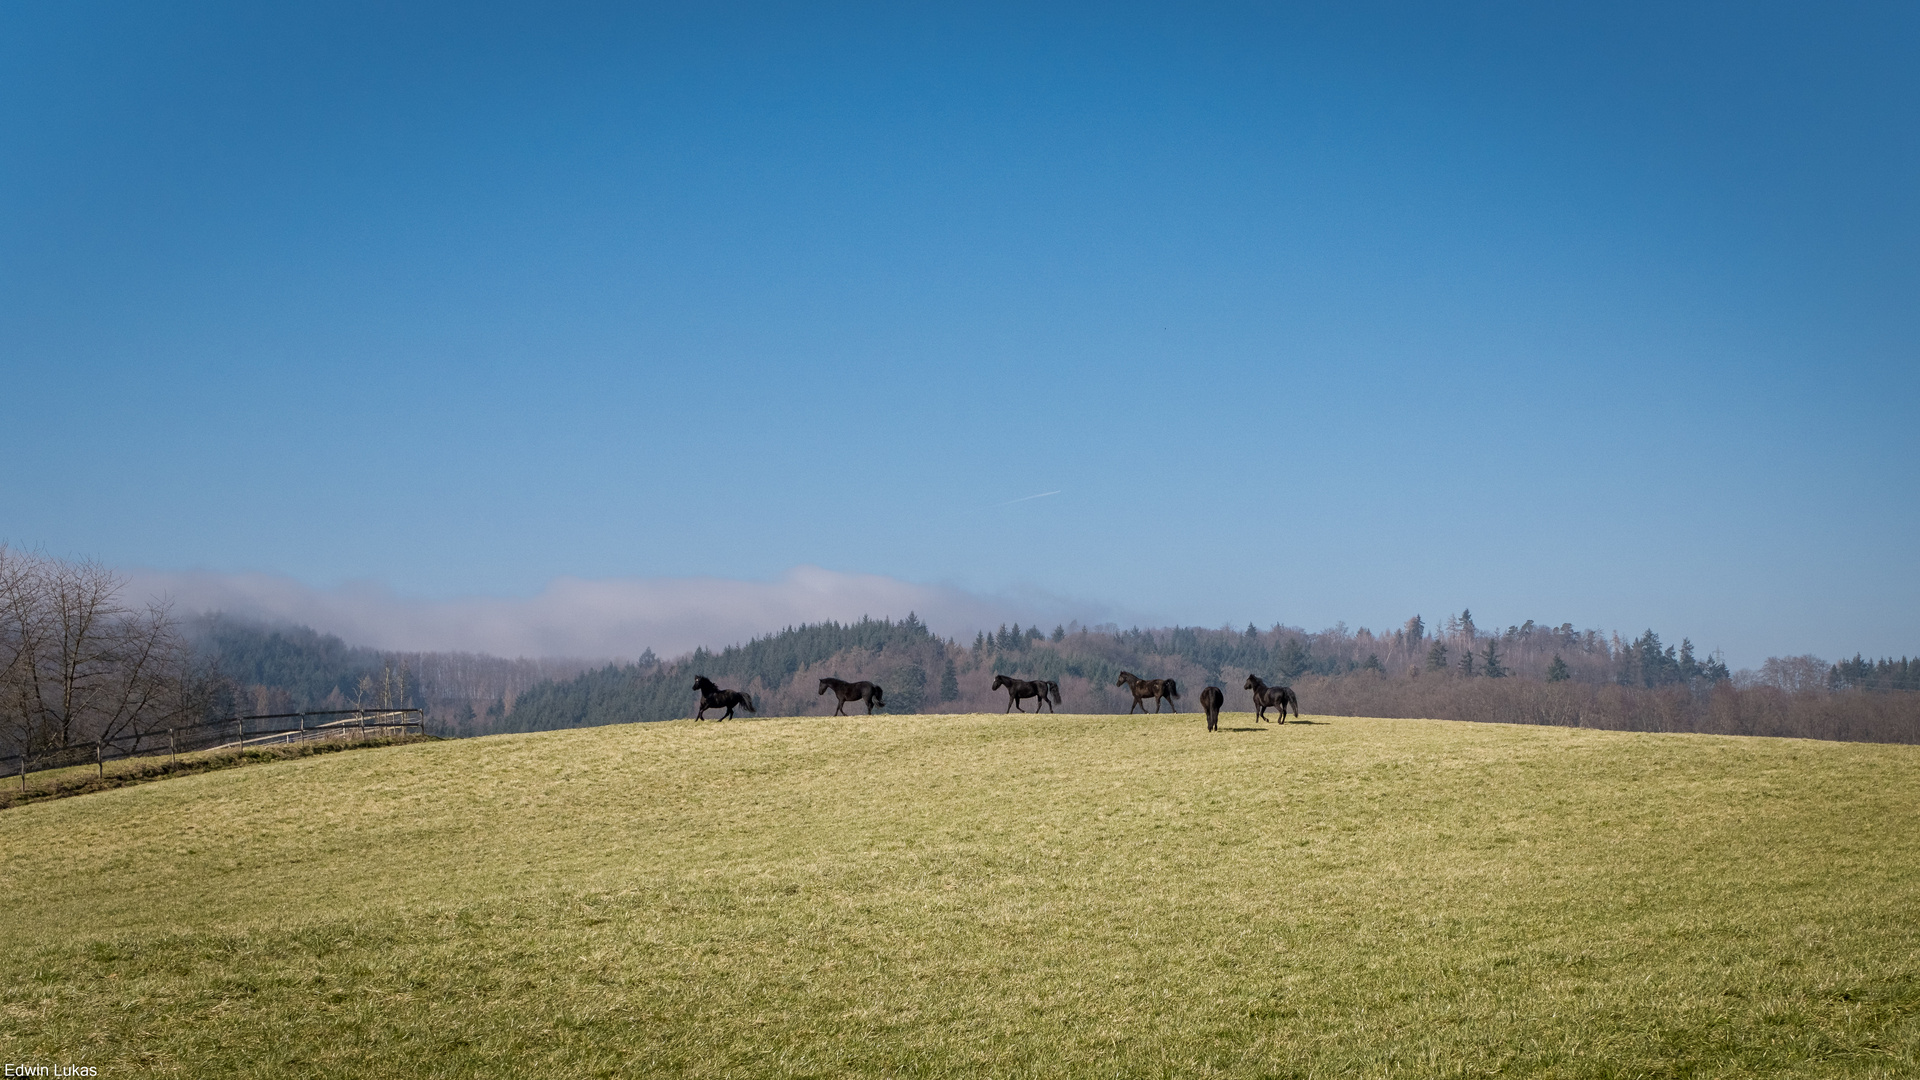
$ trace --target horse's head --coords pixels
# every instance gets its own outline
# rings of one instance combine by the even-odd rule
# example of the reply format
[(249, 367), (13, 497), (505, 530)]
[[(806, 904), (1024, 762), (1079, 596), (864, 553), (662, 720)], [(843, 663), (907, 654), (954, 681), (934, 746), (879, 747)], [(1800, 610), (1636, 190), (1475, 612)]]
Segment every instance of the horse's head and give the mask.
[(694, 682), (692, 688), (704, 692), (717, 693), (719, 689), (718, 686), (705, 676), (701, 675), (696, 677)]
[(1261, 681), (1255, 676), (1250, 674), (1244, 684), (1243, 689), (1250, 690), (1254, 690)]
[(830, 687), (831, 680), (827, 678), (823, 678), (819, 680), (818, 692), (816, 696), (824, 695)]
[(996, 675), (991, 688), (996, 690), (1008, 685), (1011, 681), (1007, 675)]
[(1125, 685), (1130, 681), (1137, 677), (1128, 672), (1120, 672), (1115, 684), (1116, 686)]

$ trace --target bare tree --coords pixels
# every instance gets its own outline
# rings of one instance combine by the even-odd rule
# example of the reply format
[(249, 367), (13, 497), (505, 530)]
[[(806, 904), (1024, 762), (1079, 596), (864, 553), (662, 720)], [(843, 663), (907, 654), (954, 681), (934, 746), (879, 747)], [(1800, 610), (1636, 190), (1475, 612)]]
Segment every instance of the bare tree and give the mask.
[(38, 727), (40, 712), (36, 705), (34, 658), (42, 631), (40, 587), (35, 561), (0, 545), (0, 733), (9, 748), (24, 760), (42, 741)]
[(63, 561), (0, 549), (0, 663), (4, 663), (4, 705), (0, 705), (0, 723), (15, 751), (26, 755), (90, 744), (97, 748), (174, 723), (191, 710), (194, 696), (188, 675), (188, 652), (165, 603), (154, 602), (136, 610), (121, 603), (124, 581), (98, 563)]

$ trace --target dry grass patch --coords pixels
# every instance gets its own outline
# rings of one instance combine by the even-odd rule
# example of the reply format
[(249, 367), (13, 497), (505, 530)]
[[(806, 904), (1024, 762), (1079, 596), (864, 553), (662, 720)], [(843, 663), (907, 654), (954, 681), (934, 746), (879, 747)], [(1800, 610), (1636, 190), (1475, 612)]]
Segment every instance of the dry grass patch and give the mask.
[(94, 1063), (114, 1075), (363, 1076), (629, 1075), (772, 1076), (1893, 1076), (1920, 1073), (1920, 927), (1913, 916), (1920, 866), (1920, 753), (1915, 748), (1319, 717), (1278, 730), (1229, 713), (1216, 736), (1188, 715), (875, 717), (660, 724), (415, 745), (218, 772), (10, 811), (0, 853), (12, 882), (0, 931), (16, 972), (0, 999), (0, 1051), (8, 1060)]

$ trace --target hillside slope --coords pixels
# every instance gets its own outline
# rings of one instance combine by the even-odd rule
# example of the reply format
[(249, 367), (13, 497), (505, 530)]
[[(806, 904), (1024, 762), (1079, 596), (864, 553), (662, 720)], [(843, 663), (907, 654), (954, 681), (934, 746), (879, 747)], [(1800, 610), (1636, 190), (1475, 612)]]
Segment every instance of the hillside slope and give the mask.
[(17, 973), (0, 992), (0, 1052), (8, 1061), (89, 1064), (112, 1076), (872, 1075), (1889, 1076), (1920, 1072), (1919, 751), (1906, 747), (1336, 718), (1257, 730), (1243, 715), (1208, 736), (1197, 717), (967, 716), (630, 725), (415, 745), (209, 774), (5, 811), (1, 940)]

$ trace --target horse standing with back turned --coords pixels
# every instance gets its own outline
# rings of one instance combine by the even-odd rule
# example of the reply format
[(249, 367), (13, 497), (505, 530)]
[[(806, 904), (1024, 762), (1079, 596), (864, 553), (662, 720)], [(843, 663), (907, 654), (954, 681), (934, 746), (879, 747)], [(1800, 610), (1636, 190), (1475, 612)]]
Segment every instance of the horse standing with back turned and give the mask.
[(1199, 699), (1206, 716), (1207, 731), (1212, 732), (1218, 730), (1219, 714), (1224, 703), (1224, 692), (1218, 687), (1209, 685), (1202, 690)]

